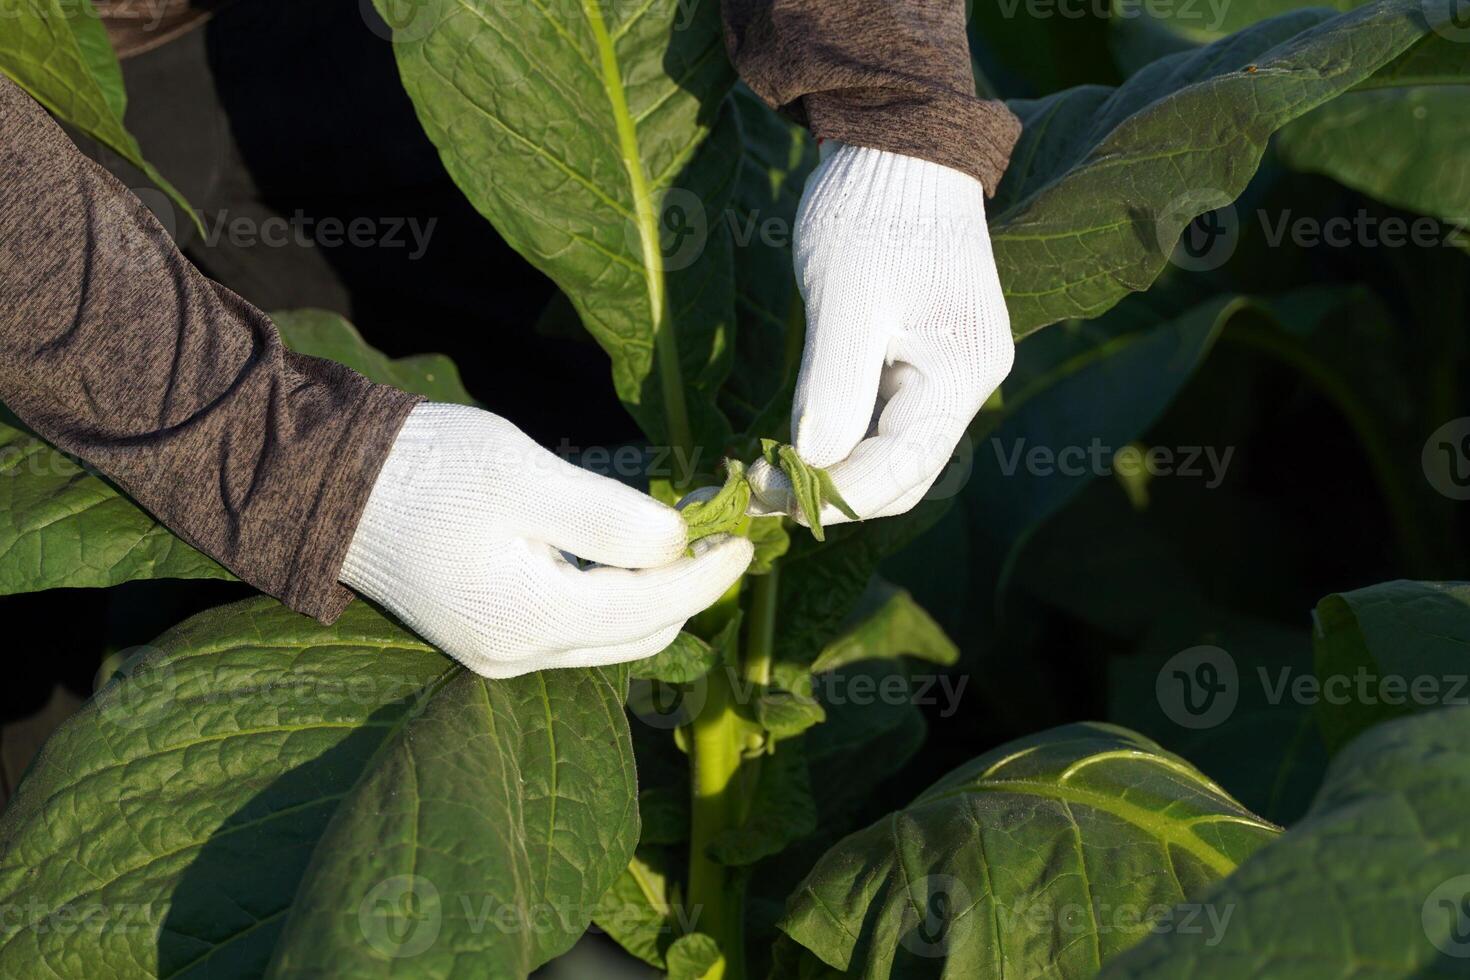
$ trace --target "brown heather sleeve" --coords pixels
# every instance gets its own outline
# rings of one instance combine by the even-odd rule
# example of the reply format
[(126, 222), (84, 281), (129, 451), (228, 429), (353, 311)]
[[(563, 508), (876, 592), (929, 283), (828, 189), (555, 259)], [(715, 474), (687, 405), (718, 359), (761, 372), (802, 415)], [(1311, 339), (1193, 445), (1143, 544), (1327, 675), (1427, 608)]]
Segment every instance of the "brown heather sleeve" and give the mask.
[(330, 623), (352, 599), (336, 578), (378, 470), (417, 396), (376, 384), (337, 364), (287, 352), (269, 317), (194, 269), (143, 205), (109, 174), (81, 155), (44, 111), (9, 80), (0, 76), (0, 401), (50, 442), (96, 467), (176, 533), (253, 585), (300, 611)]
[(992, 196), (1020, 133), (1019, 120), (1001, 103), (977, 98), (965, 31), (965, 0), (722, 0), (729, 54), (740, 76), (760, 98), (808, 126), (815, 136), (926, 159), (975, 176)]

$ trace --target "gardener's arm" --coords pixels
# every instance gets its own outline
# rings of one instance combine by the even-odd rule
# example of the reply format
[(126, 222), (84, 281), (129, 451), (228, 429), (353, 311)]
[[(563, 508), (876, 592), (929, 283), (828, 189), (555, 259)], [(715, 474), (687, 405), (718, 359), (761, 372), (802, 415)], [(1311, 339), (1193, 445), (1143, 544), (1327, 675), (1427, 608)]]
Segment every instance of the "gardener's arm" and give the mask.
[[(723, 0), (728, 50), (743, 79), (762, 98), (806, 124), (822, 142), (822, 163), (808, 180), (794, 235), (796, 274), (807, 308), (807, 337), (792, 413), (792, 439), (805, 461), (829, 469), (842, 497), (863, 517), (889, 516), (912, 509), (937, 478), (976, 412), (1009, 372), (1014, 350), (984, 215), (986, 195), (993, 195), (1019, 134), (1019, 123), (1003, 104), (976, 98), (967, 44), (964, 0)], [(783, 475), (760, 462), (751, 471), (757, 511), (800, 513)], [(822, 519), (835, 523), (847, 518), (830, 506)]]
[[(0, 401), (50, 442), (94, 465), (172, 530), (255, 586), (309, 615), (331, 622), (351, 599), (341, 580), (388, 606), (421, 634), (484, 675), (506, 676), (540, 668), (614, 662), (657, 652), (689, 615), (716, 599), (746, 567), (750, 543), (731, 540), (686, 559), (684, 522), (674, 510), (618, 483), (581, 471), (547, 453), (502, 419), (476, 409), (430, 404), (332, 363), (287, 352), (268, 316), (194, 270), (142, 204), (109, 174), (81, 155), (44, 111), (12, 83), (0, 76)], [(617, 567), (584, 573), (560, 557), (559, 548)]]
[(255, 586), (307, 614), (331, 621), (351, 599), (335, 577), (381, 462), (417, 397), (369, 381), (343, 367), (287, 352), (268, 316), (197, 272), (137, 198), (78, 150), (43, 110), (18, 87), (0, 76), (0, 400), (47, 440), (95, 466), (176, 533)]
[(727, 48), (742, 79), (766, 102), (793, 115), (820, 139), (878, 149), (934, 162), (976, 178), (993, 194), (1019, 133), (1019, 122), (1002, 103), (977, 99), (965, 28), (965, 0), (723, 0)]

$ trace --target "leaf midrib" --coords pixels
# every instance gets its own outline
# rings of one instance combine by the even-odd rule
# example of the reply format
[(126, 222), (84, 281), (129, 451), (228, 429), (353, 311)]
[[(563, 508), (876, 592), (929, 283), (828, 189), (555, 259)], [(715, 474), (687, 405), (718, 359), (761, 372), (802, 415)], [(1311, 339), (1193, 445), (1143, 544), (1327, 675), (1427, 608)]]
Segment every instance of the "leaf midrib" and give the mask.
[(1179, 827), (1192, 828), (1195, 822), (1235, 822), (1264, 831), (1276, 829), (1232, 814), (1202, 815), (1187, 822), (1175, 822), (1162, 819), (1156, 813), (1114, 797), (1073, 787), (1065, 787), (1022, 779), (1003, 779), (965, 786), (925, 799), (921, 805), (972, 794), (1013, 792), (1041, 797), (1065, 804), (1075, 803), (1093, 808), (1119, 818), (1149, 833), (1163, 842), (1177, 846), (1189, 852), (1222, 877), (1233, 871), (1238, 864), (1234, 859), (1210, 846), (1193, 833), (1179, 833)]
[(688, 452), (693, 445), (684, 394), (677, 340), (668, 321), (664, 263), (660, 245), (657, 210), (647, 175), (644, 170), (635, 121), (630, 111), (614, 40), (609, 34), (597, 0), (581, 0), (582, 10), (594, 39), (601, 67), (603, 87), (610, 104), (622, 163), (627, 174), (643, 261), (643, 273), (647, 289), (657, 366), (663, 399), (664, 415), (669, 437), (675, 448)]

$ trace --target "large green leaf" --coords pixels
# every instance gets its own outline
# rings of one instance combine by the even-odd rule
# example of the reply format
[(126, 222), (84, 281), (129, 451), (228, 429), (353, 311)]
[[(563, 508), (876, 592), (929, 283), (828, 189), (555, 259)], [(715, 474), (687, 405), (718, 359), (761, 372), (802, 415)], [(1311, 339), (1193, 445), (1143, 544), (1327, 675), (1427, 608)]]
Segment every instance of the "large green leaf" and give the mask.
[[(1277, 145), (1284, 161), (1294, 169), (1319, 173), (1394, 206), (1444, 219), (1457, 225), (1461, 247), (1470, 247), (1464, 228), (1470, 221), (1470, 179), (1464, 164), (1470, 152), (1470, 85), (1386, 89), (1351, 93), (1312, 112), (1283, 130)], [(1470, 81), (1470, 45), (1455, 46), (1464, 54), (1466, 79)], [(1429, 243), (1437, 245), (1443, 233), (1437, 229), (1430, 233)]]
[[(232, 579), (228, 571), (178, 538), (100, 476), (0, 415), (0, 595), (64, 588), (98, 588), (138, 579), (182, 578)], [(441, 355), (422, 355), (393, 361), (366, 343), (349, 322), (327, 311), (280, 312), (274, 316), (286, 345), (305, 354), (337, 360), (375, 380), (444, 401), (473, 405), (452, 362)]]
[(638, 835), (635, 769), (622, 703), (627, 679), (616, 670), (547, 671), (508, 682), (493, 682), (460, 670), (379, 754), (347, 798), (316, 848), (273, 959), (272, 977), (377, 977), (391, 974), (418, 916), (433, 924), (434, 897), (412, 913), (385, 903), (365, 928), (361, 904), (387, 880), (415, 878), (438, 896), (440, 940), (412, 958), (414, 977), (520, 977), (570, 947), (586, 927), (601, 896), (628, 864)]
[[(717, 5), (662, 0), (608, 5), (589, 0), (558, 4), (499, 4), (428, 0), (395, 28), (395, 46), (400, 72), (418, 115), (457, 184), (513, 247), (550, 276), (571, 299), (591, 333), (611, 355), (617, 392), (655, 443), (718, 445), (726, 431), (710, 400), (727, 367), (734, 302), (729, 231), (721, 216), (741, 157), (734, 110), (718, 111), (733, 78), (722, 44)], [(380, 8), (391, 21), (394, 4), (379, 0)], [(693, 433), (682, 427), (685, 417), (693, 416)]]
[(165, 192), (198, 225), (198, 217), (183, 196), (146, 161), (135, 138), (125, 129), (123, 118), (126, 102), (121, 71), (104, 29), (90, 1), (64, 3), (60, 0), (0, 0), (0, 19), (6, 26), (0, 34), (0, 73), (12, 79), (56, 117), (117, 152)]
[(1329, 9), (1344, 13), (1362, 5), (1366, 0), (1234, 0), (1224, 3), (1139, 4), (1126, 0), (1111, 0), (1110, 43), (1119, 66), (1129, 75), (1163, 56), (1213, 42), (1262, 21), (1295, 11), (1310, 9)]
[(1326, 597), (1316, 606), (1314, 639), (1318, 688), (1313, 693), (1317, 717), (1329, 749), (1335, 751), (1372, 726), (1397, 717), (1442, 706), (1470, 704), (1470, 585), (1397, 581)]
[[(1214, 42), (1261, 21), (1300, 10), (1325, 9), (1346, 12), (1365, 5), (1370, 0), (1235, 0), (1225, 3), (1142, 4), (1126, 0), (1112, 0), (1111, 44), (1120, 67), (1129, 74), (1166, 55)], [(1420, 11), (1435, 33), (1425, 37), (1372, 78), (1360, 84), (1358, 88), (1447, 82), (1446, 73), (1463, 76), (1466, 55), (1460, 43), (1461, 29), (1450, 20), (1455, 4), (1442, 0), (1424, 0)]]
[(1426, 0), (1423, 10), (1435, 30), (1371, 77), (1358, 85), (1356, 91), (1417, 86), (1466, 84), (1470, 64), (1462, 28), (1445, 19), (1459, 8), (1442, 0)]
[(1096, 317), (1128, 292), (1146, 289), (1163, 269), (1182, 231), (1196, 217), (1237, 198), (1253, 175), (1271, 135), (1287, 123), (1369, 78), (1431, 32), (1416, 0), (1383, 0), (1343, 15), (1307, 10), (1264, 21), (1198, 50), (1182, 52), (1153, 62), (1116, 89), (1085, 86), (1039, 100), (1010, 103), (1026, 126), (992, 210), (995, 253), (1017, 337), (1067, 317)]
[(842, 841), (822, 858), (790, 900), (781, 928), (831, 966), (869, 980), (910, 977), (976, 978), (1010, 976), (1092, 977), (1101, 963), (1147, 934), (1156, 918), (1195, 898), (1278, 832), (1255, 817), (1187, 763), (1132, 732), (1104, 725), (1072, 725), (1007, 744), (952, 772), (903, 809)]
[[(407, 971), (421, 977), (520, 977), (576, 940), (598, 898), (628, 863), (637, 833), (632, 755), (621, 703), (627, 675), (619, 670), (553, 671), (508, 681), (487, 681), (468, 673), (359, 602), (328, 628), (259, 598), (202, 614), (162, 637), (51, 737), (0, 820), (0, 905), (29, 911), (0, 923), (0, 973), (6, 976), (167, 977), (259, 977), (273, 958), (272, 976), (382, 977)], [(59, 928), (68, 916), (93, 908), (100, 930)], [(516, 914), (537, 916), (524, 928), (503, 927)]]
[(140, 578), (233, 578), (221, 565), (187, 545), (103, 479), (33, 435), (0, 420), (0, 595), (67, 587), (105, 587)]
[[(68, 22), (84, 63), (98, 86), (108, 107), (116, 118), (123, 119), (127, 107), (127, 98), (121, 66), (112, 47), (105, 27), (92, 6), (92, 0), (85, 0), (66, 12)], [(43, 7), (50, 0), (42, 0)]]
[[(1444, 32), (1429, 35), (1358, 87), (1374, 91), (1351, 92), (1283, 128), (1277, 145), (1285, 161), (1295, 169), (1319, 173), (1393, 205), (1462, 224), (1470, 219), (1470, 181), (1464, 177), (1462, 162), (1470, 146), (1470, 88), (1470, 46), (1462, 42), (1454, 25), (1444, 25)], [(1260, 20), (1305, 7), (1336, 7), (1342, 11), (1360, 6), (1364, 0), (1254, 0), (1220, 5), (1217, 16), (1201, 17), (1207, 5), (1159, 5), (1149, 13), (1137, 5), (1119, 5), (1132, 7), (1132, 16), (1114, 16), (1114, 48), (1124, 69), (1135, 70), (1162, 55), (1219, 39)], [(1440, 8), (1447, 13), (1453, 5), (1426, 2), (1422, 10), (1439, 22)]]
[(1308, 816), (1277, 841), (1260, 850), (1222, 883), (1196, 898), (1205, 907), (1231, 911), (1230, 927), (1218, 935), (1180, 930), (1149, 937), (1103, 972), (1106, 978), (1233, 980), (1242, 977), (1313, 978), (1342, 977), (1375, 980), (1430, 976), (1464, 976), (1470, 947), (1465, 931), (1465, 901), (1470, 889), (1470, 821), (1464, 804), (1470, 790), (1470, 708), (1449, 708), (1382, 725), (1354, 742), (1335, 759)]

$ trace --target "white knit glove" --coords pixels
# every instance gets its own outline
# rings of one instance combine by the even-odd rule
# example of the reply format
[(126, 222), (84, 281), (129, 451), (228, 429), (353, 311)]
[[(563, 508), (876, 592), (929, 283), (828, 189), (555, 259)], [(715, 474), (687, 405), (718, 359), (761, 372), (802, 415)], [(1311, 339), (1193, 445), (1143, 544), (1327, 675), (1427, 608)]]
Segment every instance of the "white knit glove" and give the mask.
[[(753, 554), (749, 540), (733, 537), (698, 542), (695, 557), (686, 557), (686, 525), (675, 510), (617, 481), (585, 471), (545, 450), (503, 418), (473, 408), (431, 403), (413, 409), (380, 472), (339, 576), (345, 585), (385, 606), (413, 630), (482, 676), (501, 679), (547, 668), (598, 666), (639, 659), (659, 652), (673, 640), (687, 618), (714, 603), (745, 570)], [(564, 552), (606, 566), (581, 570)]]
[[(964, 173), (917, 158), (829, 141), (822, 147), (822, 162), (807, 181), (794, 236), (796, 277), (807, 309), (807, 332), (792, 414), (793, 442), (803, 461), (827, 468), (841, 496), (863, 518), (897, 515), (914, 507), (938, 478), (975, 414), (1010, 371), (1015, 349), (986, 224), (982, 184)], [(752, 467), (753, 513), (801, 515), (784, 474), (761, 461)], [(821, 514), (824, 524), (848, 520), (830, 504)]]

